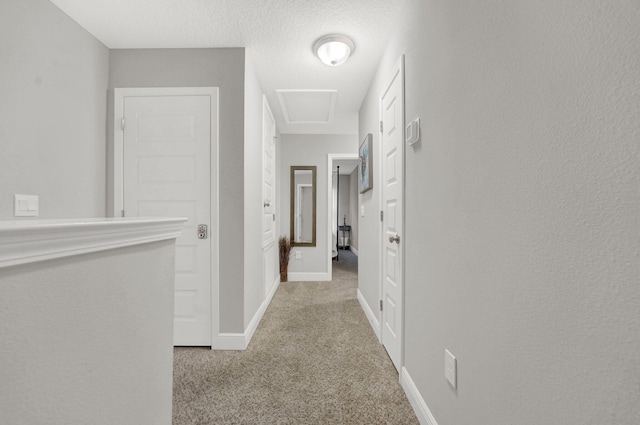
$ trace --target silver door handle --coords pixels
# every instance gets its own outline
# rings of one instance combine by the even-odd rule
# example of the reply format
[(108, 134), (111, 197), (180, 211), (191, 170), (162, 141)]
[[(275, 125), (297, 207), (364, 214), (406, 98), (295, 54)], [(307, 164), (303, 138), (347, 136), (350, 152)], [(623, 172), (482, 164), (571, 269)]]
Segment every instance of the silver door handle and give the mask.
[(208, 229), (207, 225), (203, 224), (199, 224), (201, 225), (198, 225), (198, 239), (207, 239), (208, 235)]
[(389, 242), (391, 243), (396, 242), (394, 243), (399, 244), (400, 240), (400, 238), (398, 234), (394, 234), (396, 235), (390, 235), (389, 238)]
[(265, 208), (270, 206), (271, 204), (269, 200), (265, 200), (263, 206), (264, 208), (265, 206)]

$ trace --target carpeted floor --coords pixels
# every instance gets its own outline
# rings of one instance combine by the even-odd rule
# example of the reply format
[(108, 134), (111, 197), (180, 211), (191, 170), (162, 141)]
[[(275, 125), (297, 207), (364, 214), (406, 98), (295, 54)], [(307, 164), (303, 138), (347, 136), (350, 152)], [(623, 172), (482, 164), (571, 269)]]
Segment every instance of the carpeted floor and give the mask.
[(418, 424), (417, 420), (398, 381), (398, 375), (384, 349), (378, 342), (356, 298), (357, 278), (357, 257), (350, 252), (340, 250), (340, 262), (333, 261), (333, 282), (282, 282), (246, 351), (214, 351), (198, 348), (175, 348), (174, 364), (173, 425), (209, 424)]

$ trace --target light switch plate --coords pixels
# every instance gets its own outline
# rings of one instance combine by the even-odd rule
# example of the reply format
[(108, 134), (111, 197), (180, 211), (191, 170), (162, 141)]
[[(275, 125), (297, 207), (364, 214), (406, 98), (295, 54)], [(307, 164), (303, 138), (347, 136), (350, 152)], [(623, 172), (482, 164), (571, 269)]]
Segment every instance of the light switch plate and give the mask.
[(410, 145), (415, 144), (420, 138), (420, 119), (418, 118), (411, 122), (406, 126), (405, 133), (406, 142)]
[(39, 197), (36, 195), (30, 195), (14, 194), (14, 217), (35, 217), (39, 216)]
[(361, 217), (364, 217), (365, 215), (365, 207), (366, 206), (362, 205), (360, 207), (360, 213)]
[(297, 259), (301, 259), (302, 255), (301, 257), (301, 251), (297, 250), (296, 252), (295, 250), (295, 258)]
[(445, 376), (448, 381), (454, 389), (457, 388), (457, 366), (456, 359), (449, 350), (445, 349)]

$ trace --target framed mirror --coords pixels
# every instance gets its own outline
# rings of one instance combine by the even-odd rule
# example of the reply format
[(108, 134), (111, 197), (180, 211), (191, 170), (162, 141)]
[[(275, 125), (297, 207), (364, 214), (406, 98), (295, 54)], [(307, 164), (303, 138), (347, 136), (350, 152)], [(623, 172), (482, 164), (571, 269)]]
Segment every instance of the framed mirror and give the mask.
[(316, 166), (291, 166), (291, 175), (290, 179), (291, 183), (290, 196), (290, 234), (292, 245), (314, 247), (316, 247)]

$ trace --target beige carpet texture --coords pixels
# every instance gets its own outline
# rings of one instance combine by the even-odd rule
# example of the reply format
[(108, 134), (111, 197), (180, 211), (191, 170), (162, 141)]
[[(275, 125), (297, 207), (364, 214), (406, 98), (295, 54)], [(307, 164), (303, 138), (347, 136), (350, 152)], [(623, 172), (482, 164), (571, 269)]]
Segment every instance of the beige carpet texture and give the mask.
[(246, 351), (214, 351), (202, 348), (176, 348), (174, 354), (173, 425), (209, 424), (418, 424), (417, 419), (398, 381), (398, 374), (376, 337), (356, 298), (357, 280), (357, 258), (351, 252), (340, 250), (340, 261), (333, 263), (333, 282), (282, 282)]

